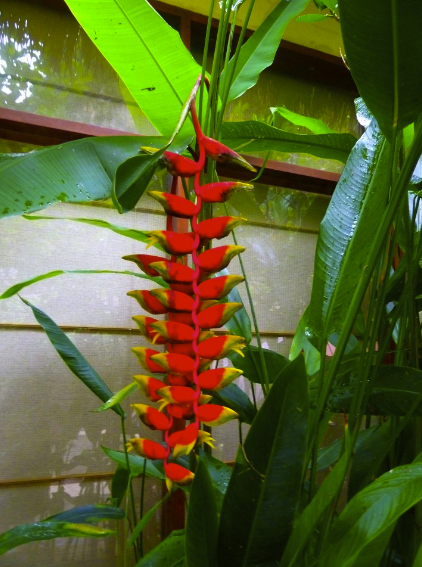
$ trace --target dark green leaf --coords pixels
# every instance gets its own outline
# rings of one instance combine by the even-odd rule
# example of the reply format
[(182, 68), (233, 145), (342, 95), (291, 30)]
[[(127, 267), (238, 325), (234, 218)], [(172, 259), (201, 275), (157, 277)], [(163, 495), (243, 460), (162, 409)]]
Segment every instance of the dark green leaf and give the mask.
[(420, 66), (422, 59), (422, 38), (420, 32), (422, 21), (422, 4), (417, 0), (410, 0), (398, 3), (394, 0), (355, 0), (351, 2), (347, 0), (339, 0), (340, 20), (347, 61), (360, 93), (368, 107), (379, 123), (382, 130), (387, 137), (391, 137), (394, 124), (400, 129), (414, 121), (422, 110), (422, 76), (420, 72)]
[(45, 519), (44, 522), (63, 522), (83, 524), (84, 523), (95, 523), (107, 520), (117, 520), (125, 517), (124, 511), (118, 507), (106, 505), (88, 505), (70, 509)]
[(250, 400), (246, 393), (235, 384), (230, 384), (221, 390), (216, 392), (208, 392), (213, 395), (213, 399), (214, 403), (228, 407), (232, 409), (238, 413), (240, 421), (249, 424), (251, 424), (256, 415), (257, 411), (255, 407)]
[(114, 535), (114, 531), (97, 527), (91, 525), (62, 522), (44, 522), (39, 522), (20, 525), (0, 535), (0, 556), (8, 551), (21, 545), (35, 541), (47, 540), (62, 537), (102, 537)]
[(350, 134), (337, 133), (316, 135), (312, 134), (307, 135), (289, 133), (259, 121), (246, 121), (242, 122), (222, 122), (222, 142), (234, 150), (244, 153), (251, 152), (267, 151), (271, 150), (275, 151), (297, 153), (307, 153), (321, 158), (338, 160), (345, 163), (357, 140)]
[(366, 264), (371, 245), (386, 206), (389, 188), (389, 163), (390, 147), (373, 120), (352, 151), (321, 225), (316, 251), (312, 294), (308, 312), (309, 326), (309, 337), (316, 346), (321, 339), (326, 340), (330, 334), (341, 329), (346, 312)]
[[(137, 455), (128, 454), (128, 457), (130, 469), (132, 476), (138, 476), (143, 474), (145, 459), (146, 461), (146, 468), (145, 472), (147, 477), (153, 478), (161, 480), (165, 480), (165, 475), (158, 470), (151, 461)], [(120, 466), (126, 469), (127, 467), (125, 452), (110, 449), (103, 446), (102, 448), (106, 455)]]
[(167, 140), (160, 137), (122, 136), (86, 138), (52, 147), (33, 151), (25, 154), (6, 154), (0, 156), (0, 217), (18, 215), (43, 209), (54, 203), (61, 202), (79, 203), (110, 198), (112, 193), (113, 180), (117, 167), (127, 159), (138, 154), (140, 146), (162, 147)]
[(134, 272), (126, 271), (100, 270), (56, 270), (35, 277), (20, 283), (14, 285), (9, 288), (0, 296), (0, 300), (9, 298), (18, 293), (26, 287), (43, 280), (62, 275), (69, 274), (112, 274), (128, 275), (144, 279), (152, 280), (158, 285), (165, 287), (169, 287), (161, 278), (148, 276)]
[(130, 158), (116, 168), (115, 176), (113, 181), (112, 200), (117, 209), (120, 213), (124, 213), (128, 212), (134, 208), (145, 191), (159, 165), (159, 160), (165, 150), (163, 149), (151, 155), (139, 155)]
[[(380, 366), (375, 377), (368, 404), (365, 413), (375, 415), (393, 415), (404, 416), (422, 394), (422, 371), (408, 367), (403, 367), (392, 365)], [(348, 413), (350, 407), (357, 376), (357, 368), (356, 363), (349, 366), (349, 371), (339, 378), (335, 383), (331, 392), (327, 406), (328, 411), (340, 413)], [(415, 416), (422, 416), (422, 401), (414, 413)], [(315, 398), (315, 391), (311, 384), (311, 400)]]
[(111, 483), (111, 498), (113, 502), (116, 506), (120, 506), (126, 493), (130, 479), (130, 472), (119, 464), (117, 467)]
[(135, 567), (181, 567), (184, 565), (185, 551), (185, 534), (183, 530), (178, 530), (172, 532), (166, 539), (159, 544), (135, 565)]
[(213, 456), (200, 449), (198, 453), (200, 457), (204, 462), (210, 475), (215, 491), (218, 511), (220, 510), (224, 495), (226, 492), (232, 471), (232, 468)]
[[(262, 383), (263, 379), (261, 377), (259, 370), (261, 366), (259, 354), (259, 349), (254, 346), (250, 345), (245, 349), (243, 351), (243, 357), (236, 353), (229, 354), (229, 357), (235, 367), (243, 371), (244, 376), (254, 383)], [(263, 353), (268, 373), (270, 383), (273, 383), (283, 369), (289, 364), (289, 360), (283, 356), (269, 349), (263, 349)]]
[(221, 567), (239, 567), (279, 559), (292, 527), (300, 492), (306, 446), (308, 404), (307, 399), (308, 384), (302, 356), (287, 365), (274, 383), (261, 409), (255, 418), (244, 444), (238, 451), (236, 461), (223, 504), (220, 521), (219, 560)]
[[(150, 5), (146, 0), (102, 0), (100, 10), (97, 3), (81, 2), (77, 0), (66, 0), (69, 7), (89, 37), (119, 75), (142, 110), (161, 134), (170, 136), (177, 124), (180, 112), (194, 85), (201, 70), (182, 42), (179, 35)], [(182, 132), (186, 135), (194, 133), (192, 123), (188, 120)]]
[(372, 567), (379, 564), (395, 523), (401, 515), (422, 499), (422, 464), (412, 464), (394, 468), (376, 480), (369, 486), (357, 494), (347, 505), (337, 520), (327, 538), (320, 560), (321, 564), (325, 567)]
[[(39, 324), (43, 327), (49, 339), (59, 355), (67, 366), (101, 401), (105, 402), (113, 396), (112, 392), (94, 369), (71, 341), (49, 316), (26, 300), (22, 298), (20, 299), (31, 308), (34, 315)], [(119, 416), (124, 416), (124, 412), (120, 405), (116, 405), (111, 409)]]
[[(232, 83), (230, 88), (228, 101), (232, 100), (240, 96), (247, 90), (256, 84), (261, 72), (272, 64), (282, 36), (285, 29), (290, 20), (302, 12), (308, 4), (310, 0), (281, 0), (261, 24), (255, 32), (241, 48), (234, 72)], [(232, 68), (234, 64), (234, 58), (229, 62), (227, 70), (222, 75), (222, 81), (226, 72), (230, 76), (232, 72)]]
[(320, 370), (320, 356), (319, 352), (311, 343), (308, 339), (305, 332), (308, 321), (308, 313), (309, 307), (307, 307), (301, 318), (295, 333), (294, 339), (293, 339), (288, 359), (293, 360), (303, 352), (304, 354), (306, 369), (308, 376), (313, 376)]
[(217, 567), (217, 561), (216, 557), (217, 547), (218, 526), (217, 507), (213, 485), (205, 463), (201, 458), (199, 458), (190, 492), (189, 504), (187, 516), (186, 531), (186, 563), (187, 567)]
[(279, 567), (298, 567), (302, 564), (297, 560), (301, 555), (302, 551), (321, 519), (326, 514), (338, 492), (343, 484), (348, 466), (348, 459), (346, 454), (343, 454), (319, 489), (316, 495), (311, 502), (305, 509), (297, 521), (293, 531), (286, 547)]

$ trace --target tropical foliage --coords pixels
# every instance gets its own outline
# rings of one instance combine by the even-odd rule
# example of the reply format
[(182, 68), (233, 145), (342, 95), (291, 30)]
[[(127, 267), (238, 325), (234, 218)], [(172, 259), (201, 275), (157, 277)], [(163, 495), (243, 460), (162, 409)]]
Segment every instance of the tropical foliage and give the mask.
[[(116, 504), (127, 494), (132, 502), (133, 531), (129, 541), (136, 551), (136, 567), (176, 565), (216, 567), (419, 566), (422, 554), (420, 537), (422, 488), (420, 417), (422, 410), (422, 375), (419, 362), (421, 333), (419, 315), (421, 253), (420, 180), (414, 173), (422, 152), (421, 40), (422, 6), (414, 0), (316, 2), (322, 14), (340, 21), (347, 63), (361, 95), (355, 109), (364, 133), (356, 143), (347, 135), (333, 133), (314, 121), (307, 121), (312, 134), (294, 136), (261, 122), (224, 124), (225, 104), (255, 84), (262, 70), (270, 64), (287, 22), (300, 14), (309, 2), (281, 0), (256, 32), (243, 44), (247, 21), (255, 1), (250, 0), (241, 37), (232, 55), (232, 26), (242, 2), (223, 0), (212, 73), (208, 79), (205, 72), (211, 18), (209, 20), (203, 69), (194, 63), (178, 38), (146, 2), (105, 0), (100, 15), (92, 3), (66, 0), (76, 17), (117, 71), (161, 135), (141, 142), (146, 151), (137, 154), (138, 139), (112, 139), (68, 144), (60, 154), (54, 147), (22, 156), (5, 156), (0, 162), (3, 216), (38, 210), (55, 201), (75, 201), (111, 197), (120, 213), (134, 208), (156, 169), (165, 166), (174, 177), (194, 177), (194, 186), (184, 183), (185, 194), (152, 192), (168, 214), (167, 231), (127, 231), (111, 224), (105, 227), (156, 246), (172, 257), (137, 255), (130, 257), (161, 290), (130, 292), (151, 315), (171, 313), (169, 322), (142, 316), (134, 317), (145, 337), (156, 344), (170, 344), (167, 354), (149, 349), (134, 349), (142, 364), (151, 373), (169, 373), (168, 383), (156, 377), (142, 375), (114, 396), (80, 352), (47, 315), (26, 301), (67, 366), (104, 402), (100, 410), (114, 409), (124, 426), (125, 415), (119, 403), (139, 388), (161, 408), (133, 405), (145, 424), (165, 431), (164, 445), (132, 437), (123, 448), (105, 450), (118, 467), (112, 489)], [(315, 256), (314, 281), (310, 303), (299, 325), (289, 359), (262, 348), (253, 302), (249, 306), (258, 346), (251, 346), (251, 323), (236, 295), (235, 286), (243, 280), (250, 299), (247, 274), (208, 276), (224, 268), (241, 247), (229, 245), (210, 248), (210, 240), (228, 235), (239, 220), (228, 217), (209, 219), (206, 204), (225, 200), (238, 185), (218, 181), (214, 161), (204, 159), (243, 159), (234, 152), (240, 148), (252, 151), (301, 151), (346, 162), (345, 167), (321, 227)], [(186, 493), (188, 504), (186, 529), (174, 532), (146, 556), (142, 558), (142, 533), (155, 508), (137, 522), (131, 482), (137, 476), (150, 476)], [(100, 515), (81, 512), (45, 519), (46, 527), (36, 523), (18, 527), (0, 537), (0, 552), (41, 537), (108, 535), (84, 523), (120, 516), (112, 506)], [(240, 441), (233, 469), (194, 445), (198, 442), (211, 442), (209, 433), (198, 424), (215, 425), (223, 415), (251, 424), (247, 437)], [(253, 384), (260, 383), (266, 400), (259, 409), (231, 380), (241, 372)], [(327, 446), (320, 446), (332, 414), (344, 415), (344, 436)], [(81, 184), (82, 193), (58, 193), (54, 178)], [(191, 233), (175, 233), (171, 220), (175, 215), (191, 219)], [(128, 61), (143, 68), (153, 83), (138, 84)], [(234, 368), (207, 369), (208, 362), (228, 355)], [(52, 271), (4, 292), (3, 299), (40, 279), (60, 275)], [(192, 418), (192, 424), (170, 431), (173, 418)], [(236, 334), (213, 335), (210, 329), (224, 325)], [(193, 267), (176, 259), (192, 254)], [(186, 65), (186, 74), (174, 76), (174, 68)], [(88, 176), (93, 189), (90, 195), (83, 191)], [(17, 187), (25, 193), (19, 201), (12, 198)], [(335, 346), (334, 355), (326, 357), (327, 343)], [(48, 188), (38, 182), (46, 176), (53, 181)], [(181, 155), (188, 146), (193, 158)], [(91, 165), (87, 148), (96, 156)], [(289, 117), (306, 125), (306, 118)]]

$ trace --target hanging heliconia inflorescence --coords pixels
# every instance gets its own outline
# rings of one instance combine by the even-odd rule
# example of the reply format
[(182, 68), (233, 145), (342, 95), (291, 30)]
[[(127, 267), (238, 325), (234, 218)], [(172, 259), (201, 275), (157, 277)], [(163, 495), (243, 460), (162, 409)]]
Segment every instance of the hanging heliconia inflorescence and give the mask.
[[(219, 391), (243, 373), (239, 369), (225, 367), (211, 368), (213, 362), (225, 358), (230, 351), (240, 351), (246, 345), (243, 337), (228, 334), (215, 336), (211, 329), (222, 327), (243, 304), (218, 302), (245, 278), (235, 275), (211, 276), (228, 266), (232, 258), (245, 250), (242, 246), (226, 245), (204, 250), (211, 240), (225, 237), (245, 219), (227, 216), (198, 221), (203, 203), (220, 203), (226, 201), (236, 190), (253, 186), (238, 182), (218, 182), (200, 186), (200, 181), (207, 156), (218, 161), (234, 161), (254, 170), (243, 158), (223, 144), (204, 135), (198, 121), (193, 97), (190, 110), (196, 134), (199, 157), (197, 161), (166, 151), (161, 159), (173, 177), (171, 193), (150, 191), (149, 195), (161, 203), (167, 215), (167, 230), (148, 232), (150, 244), (158, 242), (171, 259), (145, 254), (124, 257), (134, 262), (149, 276), (161, 276), (171, 289), (136, 290), (128, 293), (151, 315), (168, 315), (166, 322), (147, 316), (133, 317), (146, 340), (156, 345), (167, 345), (167, 352), (161, 353), (151, 348), (137, 347), (132, 349), (143, 368), (153, 374), (167, 373), (166, 382), (148, 375), (138, 375), (133, 378), (150, 401), (160, 403), (158, 409), (142, 404), (132, 405), (142, 422), (151, 429), (163, 431), (165, 445), (142, 438), (132, 438), (126, 446), (147, 459), (163, 459), (167, 485), (170, 491), (173, 484), (183, 485), (191, 482), (194, 474), (186, 468), (171, 461), (189, 453), (199, 443), (213, 444), (210, 434), (200, 429), (201, 424), (213, 427), (238, 417), (236, 412), (226, 407), (208, 403), (212, 396), (203, 394), (203, 390)], [(178, 177), (194, 177), (195, 203), (176, 194)], [(191, 232), (177, 233), (172, 230), (172, 217), (190, 219)], [(192, 420), (184, 429), (172, 432), (173, 419)], [(193, 267), (188, 267), (185, 256), (191, 254)]]

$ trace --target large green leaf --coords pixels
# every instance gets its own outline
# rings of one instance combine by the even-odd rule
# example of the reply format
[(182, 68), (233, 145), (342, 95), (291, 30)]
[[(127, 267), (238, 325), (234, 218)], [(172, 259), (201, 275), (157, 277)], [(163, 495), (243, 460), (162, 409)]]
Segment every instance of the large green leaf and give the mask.
[[(21, 298), (24, 303), (30, 307), (37, 321), (43, 328), (52, 344), (61, 358), (68, 367), (101, 401), (105, 402), (113, 396), (113, 392), (107, 386), (102, 379), (81, 353), (60, 328), (48, 315), (26, 300)], [(115, 413), (121, 417), (125, 415), (121, 406), (117, 404), (111, 408)]]
[[(232, 100), (240, 96), (247, 90), (256, 84), (261, 72), (272, 64), (282, 36), (289, 21), (302, 12), (311, 0), (281, 0), (248, 40), (241, 48), (239, 56), (237, 60), (229, 93), (228, 101)], [(234, 57), (229, 63), (227, 70), (222, 74), (222, 80), (226, 72), (229, 76), (233, 73)]]
[[(145, 114), (161, 134), (170, 136), (175, 129), (181, 110), (193, 87), (201, 70), (182, 42), (178, 33), (165, 22), (146, 0), (102, 0), (101, 5), (96, 2), (76, 0), (65, 0), (70, 9), (89, 37), (119, 75)], [(182, 131), (185, 135), (193, 132), (193, 125), (188, 121)]]
[(316, 495), (311, 502), (302, 513), (295, 524), (295, 526), (284, 552), (279, 567), (300, 567), (303, 565), (300, 559), (303, 550), (318, 524), (325, 515), (336, 497), (343, 483), (347, 471), (348, 463), (347, 455), (343, 454), (319, 489)]
[(115, 520), (124, 518), (125, 514), (123, 510), (117, 507), (108, 505), (98, 505), (90, 505), (73, 508), (60, 513), (45, 519), (44, 522), (50, 522), (57, 521), (55, 522), (85, 523), (94, 523), (109, 520)]
[(394, 126), (401, 128), (415, 121), (422, 109), (422, 76), (420, 72), (422, 60), (422, 38), (420, 32), (422, 21), (422, 4), (417, 0), (408, 0), (401, 2), (394, 0), (353, 0), (339, 0), (341, 26), (347, 61), (360, 93), (368, 107), (378, 121), (382, 130), (388, 138), (391, 134)]
[[(260, 384), (262, 383), (263, 379), (260, 372), (261, 366), (259, 351), (258, 347), (250, 345), (242, 351), (243, 356), (236, 353), (230, 353), (229, 357), (235, 368), (242, 370), (244, 376), (252, 382)], [(282, 370), (289, 364), (289, 360), (283, 356), (269, 349), (263, 349), (263, 353), (270, 383), (274, 382)]]
[(185, 551), (185, 535), (183, 530), (175, 530), (166, 539), (159, 544), (143, 558), (136, 563), (135, 567), (184, 567)]
[(320, 560), (320, 565), (327, 567), (371, 567), (378, 565), (389, 539), (393, 527), (400, 516), (422, 499), (422, 465), (419, 463), (395, 468), (383, 475), (366, 488), (360, 492), (351, 500), (343, 511), (333, 527), (326, 541)]
[(356, 143), (356, 139), (349, 133), (338, 133), (314, 135), (298, 134), (289, 133), (259, 121), (245, 121), (243, 122), (223, 122), (222, 127), (222, 141), (234, 150), (243, 153), (265, 151), (274, 151), (310, 154), (321, 158), (338, 160), (342, 162), (346, 161), (352, 149)]
[(119, 212), (124, 213), (128, 212), (134, 208), (145, 191), (159, 165), (159, 160), (164, 152), (164, 148), (151, 155), (139, 155), (130, 158), (117, 167), (113, 183), (112, 198), (113, 202)]
[(148, 276), (134, 272), (126, 271), (100, 270), (55, 270), (15, 284), (3, 292), (0, 296), (0, 300), (9, 298), (18, 293), (24, 288), (43, 280), (63, 275), (72, 274), (112, 274), (127, 275), (150, 280), (163, 287), (168, 287), (168, 284), (158, 277)]
[(186, 563), (187, 567), (217, 567), (217, 546), (218, 528), (217, 505), (213, 485), (205, 463), (199, 457), (195, 475), (190, 492), (186, 529)]
[(172, 494), (171, 492), (167, 492), (163, 498), (150, 509), (148, 511), (139, 521), (134, 528), (127, 542), (127, 547), (131, 547), (135, 543), (136, 539), (140, 536), (145, 528), (156, 512)]
[[(149, 477), (161, 480), (165, 480), (165, 475), (157, 469), (151, 461), (137, 455), (129, 454), (128, 457), (130, 471), (133, 476), (138, 476), (143, 474), (145, 461), (146, 461), (145, 475)], [(116, 463), (125, 469), (127, 468), (126, 456), (124, 452), (110, 449), (103, 446), (102, 448), (106, 455)]]
[(297, 327), (292, 343), (289, 355), (289, 359), (292, 360), (296, 358), (302, 351), (305, 359), (305, 364), (308, 376), (313, 376), (320, 370), (320, 356), (319, 352), (306, 337), (306, 327), (308, 323), (308, 315), (309, 307), (307, 307), (302, 316)]
[(0, 535), (0, 556), (14, 548), (24, 544), (36, 541), (52, 539), (62, 537), (103, 537), (116, 534), (113, 530), (105, 529), (90, 525), (74, 523), (49, 521), (24, 524), (16, 527)]
[(129, 158), (138, 154), (141, 145), (161, 148), (167, 141), (160, 137), (116, 136), (99, 138), (87, 138), (22, 154), (0, 154), (0, 217), (18, 215), (43, 209), (56, 202), (72, 202), (77, 203), (111, 198), (115, 172), (118, 166)]
[[(217, 505), (217, 509), (220, 510), (222, 503), (232, 472), (232, 468), (210, 454), (199, 448), (198, 454), (206, 466), (214, 487)], [(186, 462), (184, 466), (188, 466), (188, 462)]]
[(307, 379), (302, 356), (287, 365), (274, 383), (261, 409), (255, 418), (244, 444), (238, 451), (234, 468), (223, 504), (220, 522), (219, 551), (219, 566), (224, 567), (240, 567), (279, 559), (290, 532), (299, 498), (306, 446), (308, 401), (307, 400)]
[(374, 119), (353, 149), (335, 191), (326, 214), (321, 224), (315, 257), (313, 285), (310, 305), (308, 311), (309, 338), (317, 344), (321, 338), (328, 339), (329, 335), (341, 329), (344, 317), (366, 264), (367, 257), (387, 203), (389, 184), (389, 160), (390, 146), (380, 131)]

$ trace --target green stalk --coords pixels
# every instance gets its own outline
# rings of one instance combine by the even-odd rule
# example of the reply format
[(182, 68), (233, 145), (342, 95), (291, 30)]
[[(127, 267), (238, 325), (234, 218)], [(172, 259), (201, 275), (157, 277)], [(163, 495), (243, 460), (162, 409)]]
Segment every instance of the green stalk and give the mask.
[[(144, 513), (144, 501), (145, 489), (146, 467), (147, 461), (145, 458), (144, 460), (142, 477), (141, 486), (140, 507), (139, 512), (139, 519), (142, 520)], [(143, 533), (142, 531), (139, 535), (139, 545), (140, 555), (141, 559), (144, 555), (143, 548)]]
[(369, 283), (382, 247), (385, 237), (391, 225), (399, 205), (407, 190), (407, 186), (422, 151), (422, 127), (420, 122), (415, 132), (415, 137), (398, 179), (388, 207), (384, 214), (372, 243), (368, 258), (367, 265), (358, 284), (347, 313), (344, 326), (339, 338), (335, 353), (332, 360), (327, 378), (324, 385), (322, 394), (318, 400), (314, 419), (311, 425), (311, 431), (315, 432), (327, 402), (330, 391), (343, 355), (345, 351), (349, 337)]
[(225, 18), (225, 12), (228, 0), (222, 0), (222, 11), (220, 18), (217, 35), (216, 44), (213, 61), (211, 76), (210, 86), (205, 115), (205, 122), (203, 130), (206, 135), (210, 135), (210, 126), (209, 128), (210, 117), (211, 103), (217, 95), (218, 73), (218, 67), (220, 55), (222, 48), (223, 27)]
[(205, 81), (206, 68), (208, 56), (209, 45), (210, 33), (212, 25), (213, 13), (215, 2), (215, 0), (211, 0), (210, 8), (208, 17), (206, 33), (204, 49), (203, 56), (201, 76), (201, 81), (199, 95), (199, 121), (202, 125), (202, 116), (203, 96)]
[[(130, 474), (130, 469), (129, 458), (128, 453), (126, 445), (127, 441), (124, 418), (122, 415), (121, 420), (121, 428), (123, 437), (125, 458), (127, 470), (128, 470)], [(132, 511), (133, 517), (133, 524), (136, 525), (137, 523), (137, 519), (135, 505), (135, 501), (132, 483), (131, 480), (131, 476), (129, 473), (129, 488), (131, 504)], [(135, 556), (136, 560), (138, 560), (138, 550), (135, 544), (134, 546)]]
[[(242, 27), (235, 53), (232, 59), (233, 63), (231, 67), (230, 73), (228, 77), (224, 77), (224, 81), (222, 89), (222, 103), (216, 130), (217, 136), (220, 129), (228, 98), (233, 78), (240, 52), (246, 32), (249, 21), (255, 2), (255, 0), (251, 0)], [(228, 73), (228, 67), (226, 64), (225, 68), (225, 72)]]

